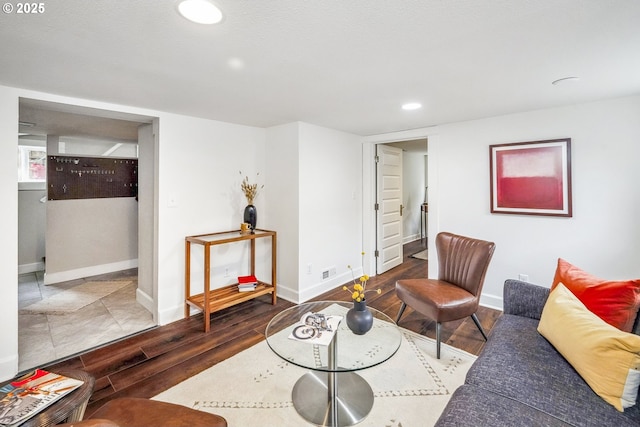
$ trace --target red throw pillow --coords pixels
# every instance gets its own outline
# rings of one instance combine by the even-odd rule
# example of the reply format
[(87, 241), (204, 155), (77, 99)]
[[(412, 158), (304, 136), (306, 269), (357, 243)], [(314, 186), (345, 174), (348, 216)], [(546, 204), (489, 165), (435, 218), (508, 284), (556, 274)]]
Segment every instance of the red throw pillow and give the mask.
[(561, 282), (592, 312), (611, 325), (625, 332), (631, 332), (640, 306), (640, 280), (609, 281), (595, 277), (564, 260), (559, 258), (554, 280), (550, 290), (552, 290)]

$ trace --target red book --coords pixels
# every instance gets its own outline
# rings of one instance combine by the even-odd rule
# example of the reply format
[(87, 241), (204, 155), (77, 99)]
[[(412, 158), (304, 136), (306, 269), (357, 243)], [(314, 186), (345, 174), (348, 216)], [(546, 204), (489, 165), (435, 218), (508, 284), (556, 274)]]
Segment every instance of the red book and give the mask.
[(256, 284), (258, 283), (257, 278), (253, 275), (250, 275), (246, 276), (239, 276), (238, 279), (238, 284), (241, 285), (245, 285)]

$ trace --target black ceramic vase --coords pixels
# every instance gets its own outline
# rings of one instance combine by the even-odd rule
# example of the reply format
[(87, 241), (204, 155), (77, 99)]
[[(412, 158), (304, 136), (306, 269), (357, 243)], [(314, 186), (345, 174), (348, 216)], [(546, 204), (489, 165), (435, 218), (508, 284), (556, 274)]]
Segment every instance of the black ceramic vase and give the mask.
[(245, 207), (244, 212), (244, 222), (249, 224), (250, 225), (251, 233), (254, 233), (255, 227), (256, 229), (257, 217), (257, 211), (255, 206), (251, 204), (250, 204)]
[(363, 335), (371, 329), (373, 322), (373, 316), (371, 312), (368, 308), (365, 301), (358, 302), (354, 300), (354, 304), (353, 308), (349, 309), (346, 316), (347, 325), (354, 334)]

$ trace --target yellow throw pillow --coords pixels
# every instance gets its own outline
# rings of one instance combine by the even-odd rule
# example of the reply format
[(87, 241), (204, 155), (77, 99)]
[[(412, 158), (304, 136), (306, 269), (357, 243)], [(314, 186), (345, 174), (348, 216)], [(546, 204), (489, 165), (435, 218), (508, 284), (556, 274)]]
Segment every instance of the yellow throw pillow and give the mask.
[(636, 403), (640, 381), (640, 336), (622, 331), (610, 325), (588, 310), (561, 282), (550, 294), (542, 313), (538, 328), (539, 333), (547, 339), (577, 371), (594, 392), (621, 412)]

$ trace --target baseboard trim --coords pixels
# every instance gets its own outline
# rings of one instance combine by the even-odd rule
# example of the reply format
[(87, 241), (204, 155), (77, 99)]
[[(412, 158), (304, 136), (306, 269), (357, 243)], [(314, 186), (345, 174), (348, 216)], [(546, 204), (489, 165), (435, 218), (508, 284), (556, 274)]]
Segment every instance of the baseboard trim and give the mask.
[(480, 305), (497, 310), (503, 311), (503, 297), (489, 294), (481, 293)]
[(37, 263), (23, 264), (18, 266), (18, 274), (26, 274), (45, 270), (45, 263), (43, 262), (35, 262)]
[(136, 301), (152, 314), (154, 318), (154, 321), (158, 322), (157, 321), (155, 313), (155, 304), (152, 297), (143, 291), (138, 287), (136, 290)]
[(403, 238), (403, 245), (414, 241), (421, 240), (421, 239), (420, 235), (416, 234), (411, 234), (413, 235), (405, 236)]
[(99, 275), (125, 270), (138, 267), (138, 259), (134, 259), (113, 263), (93, 266), (77, 269), (53, 273), (45, 272), (44, 279), (44, 284), (48, 285), (56, 283)]
[(8, 380), (14, 377), (18, 372), (19, 361), (17, 352), (16, 354), (11, 354), (4, 358), (0, 360), (0, 381)]

